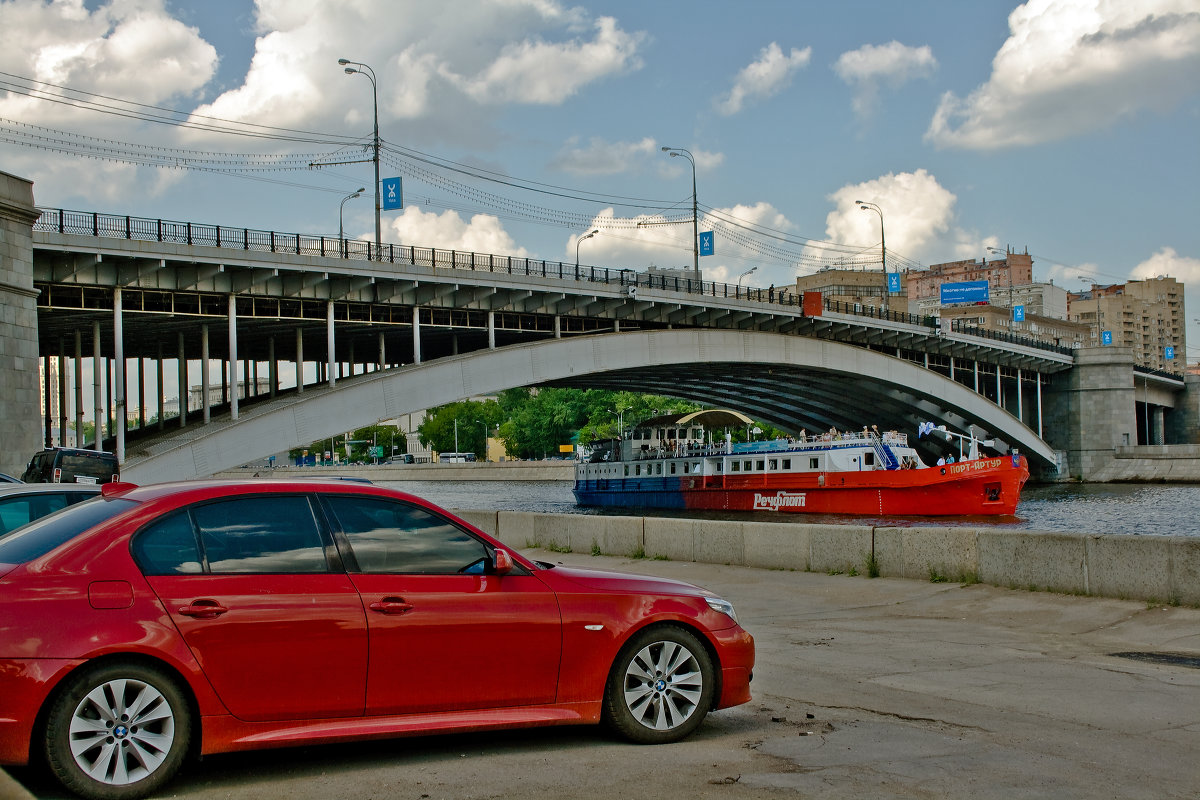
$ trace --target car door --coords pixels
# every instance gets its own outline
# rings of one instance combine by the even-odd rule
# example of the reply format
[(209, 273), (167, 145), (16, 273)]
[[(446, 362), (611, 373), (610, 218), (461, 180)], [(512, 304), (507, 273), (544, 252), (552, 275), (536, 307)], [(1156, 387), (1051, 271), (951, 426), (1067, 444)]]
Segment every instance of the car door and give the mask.
[(561, 648), (561, 620), (556, 596), (537, 577), (519, 568), (505, 575), (485, 574), (492, 561), (492, 549), (474, 534), (426, 508), (390, 498), (329, 494), (323, 496), (338, 532), (340, 546), (349, 547), (348, 570), (363, 599), (370, 636), (367, 699), (367, 714), (397, 714), (508, 707), (554, 702), (556, 696)]
[(359, 594), (341, 567), (327, 534), (321, 531), (307, 495), (253, 495), (199, 504), (155, 522), (133, 538), (134, 555), (219, 697), (234, 716), (251, 721), (358, 716), (363, 713), (366, 681), (367, 638), (365, 616)]

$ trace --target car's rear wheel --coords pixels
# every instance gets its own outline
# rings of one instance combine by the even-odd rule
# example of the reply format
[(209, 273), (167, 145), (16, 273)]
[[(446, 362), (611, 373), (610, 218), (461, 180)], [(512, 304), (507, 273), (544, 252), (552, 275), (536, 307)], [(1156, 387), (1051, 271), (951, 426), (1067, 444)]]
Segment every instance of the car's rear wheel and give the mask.
[(667, 743), (685, 738), (699, 726), (712, 705), (715, 679), (712, 661), (705, 647), (693, 633), (675, 626), (657, 626), (641, 632), (625, 644), (615, 661), (606, 686), (604, 711), (606, 721), (626, 738), (639, 743)]
[(146, 665), (113, 663), (86, 669), (71, 678), (56, 697), (47, 716), (45, 750), (50, 769), (65, 787), (80, 795), (97, 800), (132, 800), (154, 792), (173, 776), (183, 761), (190, 739), (191, 715), (184, 695), (175, 681), (160, 670)]

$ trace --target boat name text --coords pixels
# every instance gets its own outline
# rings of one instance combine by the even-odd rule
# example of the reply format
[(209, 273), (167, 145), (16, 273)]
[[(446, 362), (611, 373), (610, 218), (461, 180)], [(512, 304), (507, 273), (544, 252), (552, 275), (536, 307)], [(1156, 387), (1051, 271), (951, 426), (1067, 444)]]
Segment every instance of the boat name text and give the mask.
[(978, 460), (946, 465), (949, 472), (956, 474), (997, 468), (1001, 466), (1002, 459), (979, 459)]
[(753, 510), (762, 510), (777, 511), (781, 508), (800, 508), (805, 507), (806, 493), (792, 493), (781, 491), (773, 495), (765, 495), (755, 492)]

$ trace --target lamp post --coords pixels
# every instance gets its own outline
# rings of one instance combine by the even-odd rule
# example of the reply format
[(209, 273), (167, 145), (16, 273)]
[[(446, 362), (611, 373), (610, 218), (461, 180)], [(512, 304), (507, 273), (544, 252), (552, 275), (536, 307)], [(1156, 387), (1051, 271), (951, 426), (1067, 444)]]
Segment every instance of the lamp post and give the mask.
[(860, 210), (873, 210), (879, 215), (881, 226), (881, 260), (884, 276), (883, 309), (885, 316), (888, 312), (890, 291), (888, 285), (888, 281), (886, 263), (886, 241), (885, 234), (884, 217), (879, 206), (874, 203), (859, 201), (853, 201), (860, 206)]
[(994, 254), (1001, 254), (1005, 256), (1006, 271), (1008, 275), (1009, 291), (1009, 305), (1010, 309), (1014, 309), (1012, 268), (1007, 259), (1009, 254), (1007, 250), (1002, 250), (995, 247), (988, 246), (986, 250)]
[(337, 62), (345, 67), (345, 74), (361, 74), (368, 78), (372, 84), (374, 115), (373, 138), (373, 156), (375, 187), (375, 256), (377, 260), (382, 258), (381, 243), (381, 219), (380, 142), (378, 114), (378, 96), (376, 76), (371, 67), (365, 64), (341, 58)]
[(575, 263), (576, 273), (578, 276), (578, 270), (580, 263), (579, 248), (582, 241), (593, 237), (599, 232), (597, 228), (588, 233), (579, 237), (576, 243), (576, 261)]
[(667, 153), (672, 157), (684, 157), (691, 163), (693, 182), (693, 191), (692, 195), (693, 205), (693, 247), (695, 280), (700, 281), (701, 277), (699, 268), (698, 231), (698, 201), (696, 183), (696, 165), (692, 155), (687, 149), (663, 146), (661, 150)]
[(740, 274), (737, 281), (737, 285), (739, 288), (742, 284), (742, 280), (757, 270), (758, 266), (753, 266), (748, 270)]
[(1100, 299), (1098, 291), (1096, 291), (1096, 280), (1094, 276), (1088, 275), (1080, 275), (1076, 277), (1082, 281), (1090, 283), (1091, 287), (1092, 293), (1096, 301), (1096, 346), (1102, 346), (1102, 336), (1100, 318)]
[(360, 196), (362, 191), (365, 191), (365, 187), (361, 187), (352, 193), (343, 198), (340, 204), (339, 211), (339, 241), (344, 241), (343, 211), (346, 201), (356, 198)]
[(618, 408), (619, 409), (609, 409), (609, 412), (617, 414), (618, 418), (618, 439), (623, 438), (623, 410)]

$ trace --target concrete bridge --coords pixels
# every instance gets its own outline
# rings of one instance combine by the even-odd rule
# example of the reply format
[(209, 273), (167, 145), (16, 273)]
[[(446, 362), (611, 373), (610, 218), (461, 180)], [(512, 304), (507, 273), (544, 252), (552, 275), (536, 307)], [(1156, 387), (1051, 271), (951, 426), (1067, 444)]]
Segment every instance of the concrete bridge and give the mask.
[[(33, 208), (30, 184), (4, 175), (0, 214), (6, 234), (3, 269), (6, 316), (17, 320), (7, 346), (21, 355), (5, 365), (5, 442), (11, 441), (9, 471), (51, 436), (56, 409), (60, 432), (69, 426), (64, 379), (44, 392), (33, 366), (40, 359), (44, 375), (75, 375), (75, 425), (80, 428), (84, 404), (80, 365), (88, 358), (113, 380), (91, 387), (96, 417), (133, 418), (138, 424), (118, 425), (102, 443), (125, 457), (127, 476), (182, 477), (200, 475), (402, 413), (512, 386), (553, 384), (651, 391), (737, 407), (787, 430), (859, 427), (864, 423), (912, 431), (917, 420), (934, 419), (960, 430), (972, 425), (1004, 450), (1019, 448), (1045, 476), (1086, 476), (1122, 445), (1168, 444), (1195, 428), (1194, 398), (1181, 376), (1134, 372), (1131, 354), (1110, 348), (1078, 352), (967, 328), (943, 331), (933, 319), (893, 314), (883, 318), (830, 304), (809, 311), (789, 292), (502, 256), (387, 245), (381, 253), (362, 241)], [(208, 369), (199, 371), (199, 400), (188, 413), (172, 415), (163, 404), (163, 374), (174, 365), (181, 387), (192, 386), (190, 364), (222, 362), (220, 386), (208, 386)], [(146, 402), (146, 376), (157, 376), (157, 402)]]

